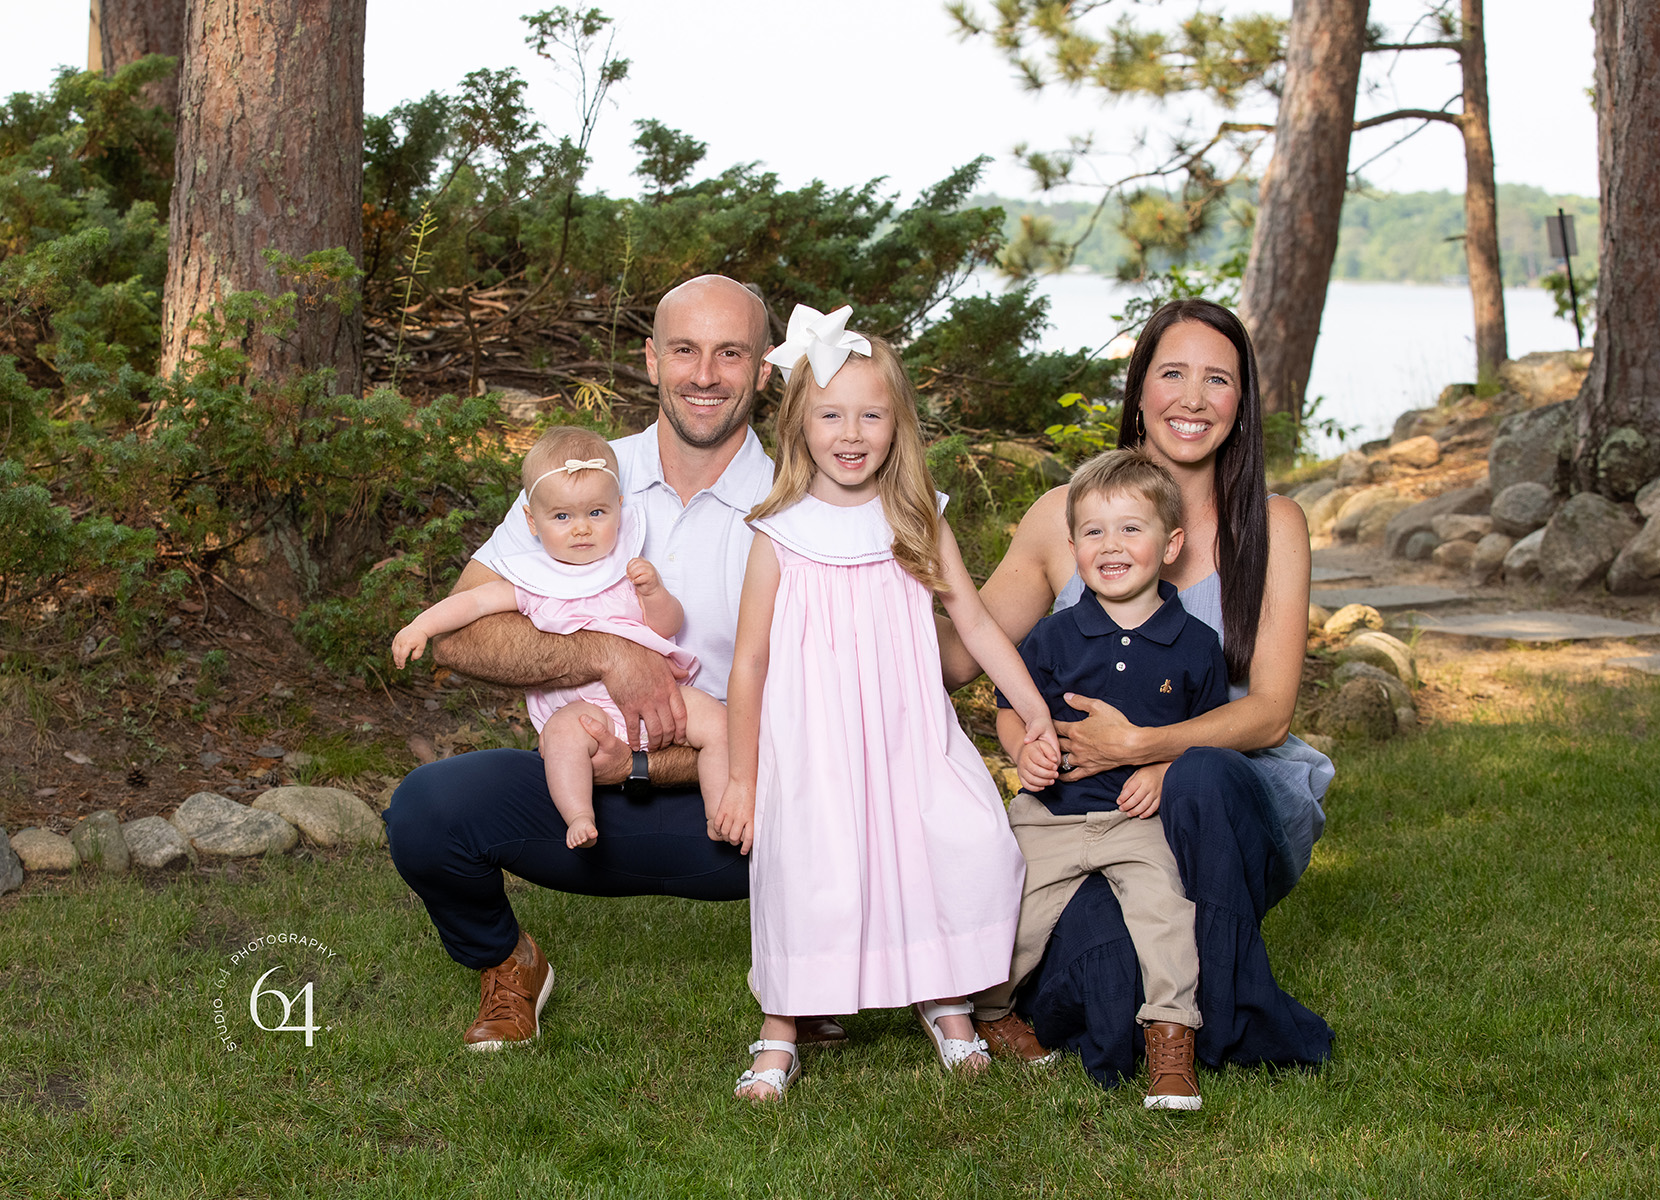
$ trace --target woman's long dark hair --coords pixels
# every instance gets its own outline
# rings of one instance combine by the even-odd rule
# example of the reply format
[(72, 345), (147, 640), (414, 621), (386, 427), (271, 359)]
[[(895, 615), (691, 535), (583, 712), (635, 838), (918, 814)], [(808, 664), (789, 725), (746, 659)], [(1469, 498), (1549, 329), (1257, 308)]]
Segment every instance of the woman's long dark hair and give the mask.
[(1145, 439), (1140, 410), (1145, 379), (1163, 334), (1176, 324), (1186, 321), (1200, 322), (1226, 337), (1237, 350), (1240, 367), (1239, 405), (1233, 428), (1217, 453), (1214, 469), (1217, 523), (1216, 560), (1221, 589), (1224, 653), (1231, 681), (1245, 681), (1254, 651), (1265, 586), (1268, 552), (1265, 465), (1261, 408), (1254, 352), (1247, 331), (1232, 311), (1207, 300), (1185, 299), (1167, 303), (1151, 317), (1139, 336), (1128, 365), (1118, 444), (1122, 447), (1140, 447)]

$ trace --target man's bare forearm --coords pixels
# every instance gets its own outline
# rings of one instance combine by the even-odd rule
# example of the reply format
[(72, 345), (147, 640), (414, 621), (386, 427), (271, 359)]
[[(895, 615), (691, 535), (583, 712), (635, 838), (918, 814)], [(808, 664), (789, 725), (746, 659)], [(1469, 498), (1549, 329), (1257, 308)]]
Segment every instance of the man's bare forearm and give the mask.
[(433, 660), (440, 665), (487, 682), (523, 688), (575, 687), (600, 679), (613, 635), (584, 631), (561, 635), (543, 633), (523, 614), (499, 612), (432, 641)]
[(674, 744), (648, 753), (648, 774), (653, 785), (665, 788), (692, 786), (698, 784), (697, 761), (697, 751), (689, 746)]

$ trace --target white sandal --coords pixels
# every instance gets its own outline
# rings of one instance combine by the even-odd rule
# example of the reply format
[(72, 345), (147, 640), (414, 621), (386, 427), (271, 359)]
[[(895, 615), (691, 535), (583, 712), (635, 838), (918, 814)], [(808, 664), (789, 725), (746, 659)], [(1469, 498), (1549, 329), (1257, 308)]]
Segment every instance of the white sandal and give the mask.
[[(748, 1051), (753, 1057), (764, 1051), (782, 1051), (791, 1054), (790, 1069), (770, 1068), (758, 1072), (747, 1068), (740, 1077), (734, 1090), (734, 1095), (756, 1101), (782, 1100), (789, 1086), (801, 1073), (800, 1059), (796, 1044), (788, 1041), (761, 1039), (748, 1046)], [(745, 1091), (757, 1084), (763, 1084), (774, 1089), (772, 1096), (756, 1096)]]
[(913, 1009), (934, 1043), (941, 1062), (948, 1071), (954, 1072), (977, 1055), (983, 1057), (979, 1070), (990, 1065), (989, 1047), (983, 1038), (959, 1039), (946, 1037), (937, 1024), (938, 1017), (953, 1015), (971, 1016), (974, 1010), (972, 1003), (946, 1004), (927, 1001), (914, 1004)]

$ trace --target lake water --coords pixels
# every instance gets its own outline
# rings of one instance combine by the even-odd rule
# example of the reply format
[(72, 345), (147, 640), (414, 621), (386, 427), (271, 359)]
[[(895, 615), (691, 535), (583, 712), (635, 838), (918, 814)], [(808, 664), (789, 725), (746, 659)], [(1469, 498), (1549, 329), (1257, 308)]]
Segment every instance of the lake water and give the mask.
[[(1330, 284), (1307, 395), (1324, 398), (1317, 413), (1354, 429), (1345, 443), (1350, 447), (1388, 434), (1400, 412), (1432, 406), (1446, 383), (1475, 380), (1472, 301), (1466, 287), (1334, 281)], [(1106, 277), (1078, 274), (1040, 277), (1039, 290), (1050, 299), (1050, 327), (1041, 348), (1053, 350), (1103, 346), (1117, 331), (1113, 319), (1134, 291)], [(1555, 317), (1552, 296), (1538, 287), (1505, 290), (1508, 348), (1512, 359), (1534, 351), (1571, 349), (1576, 345), (1572, 322)], [(1340, 452), (1344, 445), (1315, 435), (1308, 449), (1323, 458)]]

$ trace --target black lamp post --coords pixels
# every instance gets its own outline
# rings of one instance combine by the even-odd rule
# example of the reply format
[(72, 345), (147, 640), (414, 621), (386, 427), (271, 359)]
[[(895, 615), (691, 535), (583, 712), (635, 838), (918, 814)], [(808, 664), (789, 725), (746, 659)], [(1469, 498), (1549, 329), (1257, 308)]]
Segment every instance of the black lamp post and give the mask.
[(1572, 273), (1571, 258), (1578, 250), (1574, 227), (1574, 219), (1559, 207), (1556, 217), (1546, 216), (1545, 221), (1549, 242), (1549, 254), (1563, 259), (1570, 295), (1571, 309), (1575, 326), (1578, 346), (1583, 349), (1583, 330), (1577, 302), (1577, 293)]

